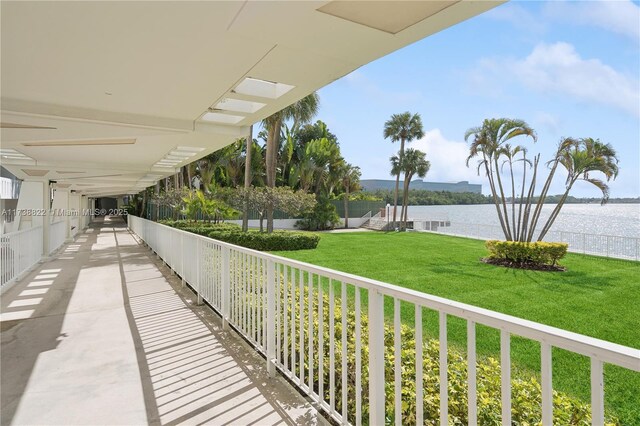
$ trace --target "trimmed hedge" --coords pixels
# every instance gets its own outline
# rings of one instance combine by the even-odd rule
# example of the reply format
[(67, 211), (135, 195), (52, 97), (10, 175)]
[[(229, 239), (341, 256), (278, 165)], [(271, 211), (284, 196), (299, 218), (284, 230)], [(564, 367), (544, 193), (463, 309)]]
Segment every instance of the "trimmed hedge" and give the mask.
[(160, 223), (189, 232), (237, 245), (261, 251), (286, 251), (312, 249), (316, 248), (320, 238), (318, 234), (307, 232), (298, 232), (279, 230), (272, 233), (262, 233), (255, 230), (251, 230), (247, 232), (242, 232), (239, 225), (224, 223), (195, 222), (180, 220), (178, 221), (166, 220)]
[(263, 233), (255, 231), (243, 232), (221, 232), (216, 230), (208, 233), (207, 236), (214, 239), (249, 248), (262, 251), (286, 251), (312, 249), (316, 248), (320, 238), (317, 234), (302, 232), (280, 231), (275, 231), (271, 233)]
[(537, 264), (556, 265), (558, 261), (566, 255), (569, 244), (563, 243), (533, 242), (532, 243), (511, 241), (505, 241), (491, 240), (486, 242), (486, 247), (489, 252), (490, 259), (503, 259), (522, 264), (530, 263)]
[[(206, 236), (206, 234), (212, 230), (227, 232), (241, 232), (241, 227), (238, 225), (230, 223), (218, 223), (199, 221), (175, 220), (162, 220), (158, 222), (168, 226), (169, 226)], [(204, 230), (201, 232), (196, 232), (191, 230)]]

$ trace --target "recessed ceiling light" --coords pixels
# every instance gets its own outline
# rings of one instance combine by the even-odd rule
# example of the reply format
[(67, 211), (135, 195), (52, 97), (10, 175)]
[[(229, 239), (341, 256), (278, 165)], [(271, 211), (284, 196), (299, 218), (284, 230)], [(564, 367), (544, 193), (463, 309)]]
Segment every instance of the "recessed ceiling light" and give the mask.
[(195, 155), (195, 153), (189, 152), (183, 152), (174, 150), (169, 153), (170, 156), (175, 156), (184, 158), (188, 158), (194, 155)]
[(193, 152), (200, 152), (204, 150), (206, 148), (198, 147), (181, 146), (177, 146), (176, 149), (180, 151)]
[(264, 103), (256, 102), (227, 98), (223, 99), (215, 105), (215, 108), (222, 110), (238, 112), (245, 113), (255, 113), (267, 104)]
[(276, 99), (285, 94), (296, 86), (247, 77), (234, 89), (234, 92), (247, 95), (267, 98)]
[(0, 155), (3, 158), (10, 160), (26, 160), (35, 161), (30, 157), (22, 153), (10, 148), (3, 148), (5, 149), (0, 149)]
[(49, 171), (50, 170), (30, 169), (22, 169), (22, 170), (26, 175), (34, 177), (41, 177), (46, 175)]
[(224, 114), (211, 112), (206, 112), (202, 118), (203, 120), (208, 121), (221, 123), (228, 124), (235, 124), (239, 122), (245, 118), (244, 116), (240, 116), (228, 114)]

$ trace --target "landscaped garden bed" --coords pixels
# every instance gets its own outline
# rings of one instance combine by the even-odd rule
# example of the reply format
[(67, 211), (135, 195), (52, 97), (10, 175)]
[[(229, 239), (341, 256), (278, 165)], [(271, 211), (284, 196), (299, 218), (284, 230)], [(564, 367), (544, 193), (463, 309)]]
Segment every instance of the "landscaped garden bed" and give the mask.
[[(441, 235), (418, 233), (368, 233), (324, 234), (316, 250), (276, 253), (284, 256), (470, 304), (635, 348), (640, 348), (640, 330), (637, 326), (637, 315), (633, 301), (637, 299), (640, 262), (628, 261), (568, 253), (561, 262), (568, 270), (560, 274), (518, 269), (497, 268), (477, 261), (487, 255), (483, 241)], [(640, 373), (605, 364), (605, 407), (616, 415), (624, 425), (636, 425), (640, 415)], [(553, 388), (586, 403), (590, 400), (590, 371), (588, 358), (554, 348), (553, 355)], [(511, 347), (514, 377), (537, 377), (540, 371), (540, 344), (514, 335)], [(499, 354), (500, 336), (498, 331), (478, 325), (477, 348), (479, 356), (496, 358)], [(451, 317), (448, 322), (448, 339), (451, 346), (464, 353), (466, 345), (466, 321)], [(423, 316), (426, 337), (438, 338), (438, 314), (427, 310)], [(403, 306), (401, 312), (403, 323), (412, 324), (415, 311), (409, 306)], [(393, 317), (393, 301), (385, 300), (385, 312), (389, 324)]]

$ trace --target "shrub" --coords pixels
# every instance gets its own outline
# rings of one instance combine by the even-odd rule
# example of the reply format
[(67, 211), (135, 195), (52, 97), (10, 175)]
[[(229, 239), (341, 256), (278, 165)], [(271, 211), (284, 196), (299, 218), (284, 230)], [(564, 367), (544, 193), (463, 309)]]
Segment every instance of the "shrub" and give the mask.
[[(319, 319), (318, 310), (318, 293), (316, 285), (309, 295), (306, 285), (303, 294), (302, 313), (300, 309), (300, 289), (297, 284), (287, 280), (285, 275), (280, 275), (280, 298), (284, 308), (279, 311), (280, 331), (284, 337), (284, 315), (291, 319), (291, 299), (294, 299), (294, 323), (299, 325), (301, 318), (305, 325), (302, 329), (304, 340), (304, 356), (303, 371), (305, 383), (309, 382), (310, 363), (307, 355), (309, 338), (308, 321), (312, 316), (314, 334), (312, 351), (313, 379), (312, 387), (315, 393), (319, 393), (319, 354), (323, 353), (323, 401), (330, 403), (330, 360), (329, 355), (330, 329), (328, 321), (330, 304), (326, 286), (323, 292), (323, 346), (321, 351), (318, 342)], [(347, 383), (347, 409), (349, 421), (355, 425), (356, 377), (355, 373), (356, 319), (353, 303), (349, 300), (346, 311), (342, 312), (339, 291), (335, 291), (334, 308), (335, 373), (333, 379), (335, 386), (335, 406), (337, 412), (342, 413), (342, 339), (342, 315), (346, 315), (347, 352), (346, 357)], [(492, 357), (479, 358), (476, 365), (477, 383), (477, 402), (478, 424), (501, 426), (501, 371), (499, 361)], [(448, 354), (449, 425), (462, 425), (468, 423), (467, 359), (463, 352), (449, 345)], [(402, 424), (416, 425), (416, 366), (415, 335), (413, 327), (401, 324), (401, 338)], [(541, 384), (537, 378), (520, 373), (512, 379), (512, 423), (520, 425), (541, 424)], [(439, 424), (439, 406), (440, 402), (439, 385), (439, 342), (434, 339), (425, 339), (423, 346), (423, 402), (424, 424), (433, 425)], [(555, 389), (553, 393), (554, 425), (589, 425), (591, 420), (590, 405)], [(384, 331), (385, 355), (385, 407), (387, 424), (393, 424), (395, 417), (394, 390), (394, 326), (385, 322)], [(368, 424), (369, 407), (368, 400), (369, 375), (368, 370), (368, 319), (364, 305), (360, 320), (361, 328), (361, 349), (362, 423)], [(300, 358), (291, 356), (291, 344), (294, 344), (295, 353), (299, 355), (300, 343), (297, 338), (281, 346), (279, 357), (284, 365), (286, 357), (289, 366), (296, 365), (295, 375), (299, 374)], [(619, 421), (608, 413), (607, 425), (619, 425)], [(258, 328), (254, 338), (259, 339), (263, 329)], [(309, 296), (312, 300), (309, 312)]]
[(490, 259), (503, 259), (521, 264), (530, 263), (537, 264), (556, 265), (558, 261), (566, 255), (568, 244), (562, 243), (535, 242), (531, 243), (510, 241), (503, 241), (491, 240), (486, 242), (486, 247), (489, 252)]
[[(203, 235), (213, 230), (228, 232), (241, 232), (241, 227), (238, 225), (230, 223), (217, 223), (201, 221), (177, 220), (162, 220), (158, 222), (168, 226), (169, 226)], [(196, 232), (191, 230), (196, 229), (207, 230), (202, 232)]]
[(223, 223), (199, 222), (180, 220), (164, 220), (160, 222), (168, 226), (174, 227), (182, 230), (237, 245), (261, 251), (286, 251), (310, 249), (316, 248), (320, 238), (317, 234), (305, 232), (296, 232), (281, 230), (274, 231), (273, 233), (264, 233), (253, 230), (246, 232), (242, 232), (241, 227), (235, 224)]
[(319, 235), (305, 232), (277, 231), (270, 233), (263, 233), (255, 231), (243, 232), (234, 232), (213, 230), (205, 234), (210, 238), (253, 249), (263, 251), (285, 251), (311, 249), (315, 249), (320, 239)]
[(332, 229), (340, 223), (340, 218), (337, 213), (336, 207), (330, 203), (328, 199), (319, 199), (313, 210), (302, 219), (296, 222), (295, 226), (300, 229), (314, 231)]

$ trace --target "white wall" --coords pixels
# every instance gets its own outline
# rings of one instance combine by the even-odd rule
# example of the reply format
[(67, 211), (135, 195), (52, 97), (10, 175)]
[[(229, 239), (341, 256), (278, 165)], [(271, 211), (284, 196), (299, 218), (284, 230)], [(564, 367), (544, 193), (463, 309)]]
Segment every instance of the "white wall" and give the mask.
[(54, 223), (65, 219), (64, 212), (68, 211), (69, 205), (69, 190), (65, 189), (54, 189), (54, 194), (52, 202), (52, 209), (54, 212), (63, 213), (55, 217), (52, 212), (51, 222)]
[[(44, 181), (25, 181), (22, 182), (17, 205), (17, 211), (37, 210), (41, 210), (45, 208), (43, 204), (43, 194), (45, 183)], [(14, 222), (14, 228), (10, 231), (20, 230), (42, 225), (43, 223), (43, 215), (27, 216), (22, 216), (16, 215), (16, 218)]]
[[(295, 223), (300, 219), (274, 219), (274, 229), (280, 229), (295, 230)], [(349, 217), (349, 228), (356, 228), (360, 226), (366, 219), (360, 218), (353, 218)], [(249, 228), (259, 228), (259, 220), (249, 220)], [(228, 223), (232, 223), (242, 225), (242, 220), (229, 220)], [(339, 228), (344, 227), (344, 219), (340, 218), (340, 224), (336, 227)], [(263, 223), (263, 224), (266, 229), (266, 218)]]
[[(293, 225), (300, 219), (274, 219), (274, 229), (286, 229), (291, 230), (298, 229)], [(249, 220), (249, 228), (259, 228), (260, 224), (260, 221), (256, 219), (257, 220)], [(225, 222), (242, 225), (242, 220), (229, 220)], [(267, 223), (266, 218), (263, 222), (264, 229), (265, 228)]]

